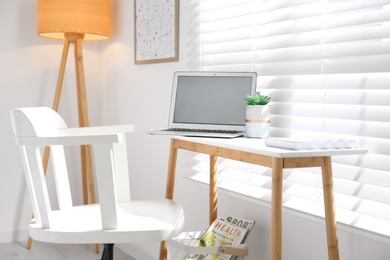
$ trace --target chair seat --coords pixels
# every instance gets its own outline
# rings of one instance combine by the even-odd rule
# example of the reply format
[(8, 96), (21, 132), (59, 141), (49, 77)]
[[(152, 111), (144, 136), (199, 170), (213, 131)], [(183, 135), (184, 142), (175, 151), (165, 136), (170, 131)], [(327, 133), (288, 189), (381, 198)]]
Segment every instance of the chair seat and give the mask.
[(133, 201), (129, 203), (118, 203), (118, 225), (116, 229), (106, 230), (102, 229), (102, 225), (99, 204), (82, 205), (59, 211), (52, 211), (50, 216), (51, 220), (51, 228), (45, 228), (31, 220), (29, 231), (32, 238), (39, 241), (54, 243), (69, 243), (73, 244), (84, 243), (136, 243), (150, 241), (160, 241), (165, 240), (180, 233), (184, 220), (184, 214), (182, 208), (172, 200), (159, 200), (151, 201)]

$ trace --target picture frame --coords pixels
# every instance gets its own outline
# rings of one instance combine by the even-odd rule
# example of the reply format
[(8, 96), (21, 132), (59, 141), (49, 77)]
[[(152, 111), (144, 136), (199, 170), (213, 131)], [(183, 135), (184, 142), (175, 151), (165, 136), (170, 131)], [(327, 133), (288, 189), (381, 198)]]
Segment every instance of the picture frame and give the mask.
[(135, 64), (144, 64), (179, 61), (179, 0), (167, 0), (163, 1), (157, 0), (134, 0), (134, 24), (135, 54), (134, 60)]

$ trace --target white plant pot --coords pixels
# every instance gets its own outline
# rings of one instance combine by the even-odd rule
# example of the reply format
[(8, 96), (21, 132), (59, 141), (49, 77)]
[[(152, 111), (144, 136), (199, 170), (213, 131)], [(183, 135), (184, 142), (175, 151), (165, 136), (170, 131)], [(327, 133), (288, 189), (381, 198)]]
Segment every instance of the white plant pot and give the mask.
[(270, 125), (270, 105), (247, 105), (246, 110), (246, 137), (253, 138), (264, 138), (268, 137), (269, 133)]

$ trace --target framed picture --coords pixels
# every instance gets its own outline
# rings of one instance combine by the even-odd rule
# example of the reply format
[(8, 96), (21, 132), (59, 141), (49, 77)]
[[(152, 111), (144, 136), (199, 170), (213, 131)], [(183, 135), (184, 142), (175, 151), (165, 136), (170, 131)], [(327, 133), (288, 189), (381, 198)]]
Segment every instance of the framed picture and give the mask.
[(179, 53), (179, 0), (134, 0), (135, 34), (135, 64), (143, 64), (178, 61)]

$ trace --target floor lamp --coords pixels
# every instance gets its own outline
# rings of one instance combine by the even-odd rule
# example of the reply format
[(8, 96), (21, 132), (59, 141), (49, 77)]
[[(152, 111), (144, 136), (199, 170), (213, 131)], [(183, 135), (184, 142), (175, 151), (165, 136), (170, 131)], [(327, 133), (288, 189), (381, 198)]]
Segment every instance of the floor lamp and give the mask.
[[(77, 99), (78, 108), (79, 126), (84, 127), (89, 126), (88, 112), (82, 49), (82, 41), (96, 41), (105, 40), (109, 38), (111, 30), (111, 0), (38, 0), (38, 35), (42, 37), (59, 40), (63, 40), (64, 44), (57, 83), (52, 109), (58, 111), (59, 104), (67, 59), (70, 44), (74, 44), (75, 65), (76, 73)], [(95, 194), (91, 150), (90, 146), (81, 146), (80, 150), (81, 154), (83, 200), (85, 204), (91, 203), (95, 203)], [(50, 148), (46, 146), (43, 157), (43, 165), (46, 172), (50, 152)], [(27, 248), (31, 248), (32, 239), (29, 237)]]

